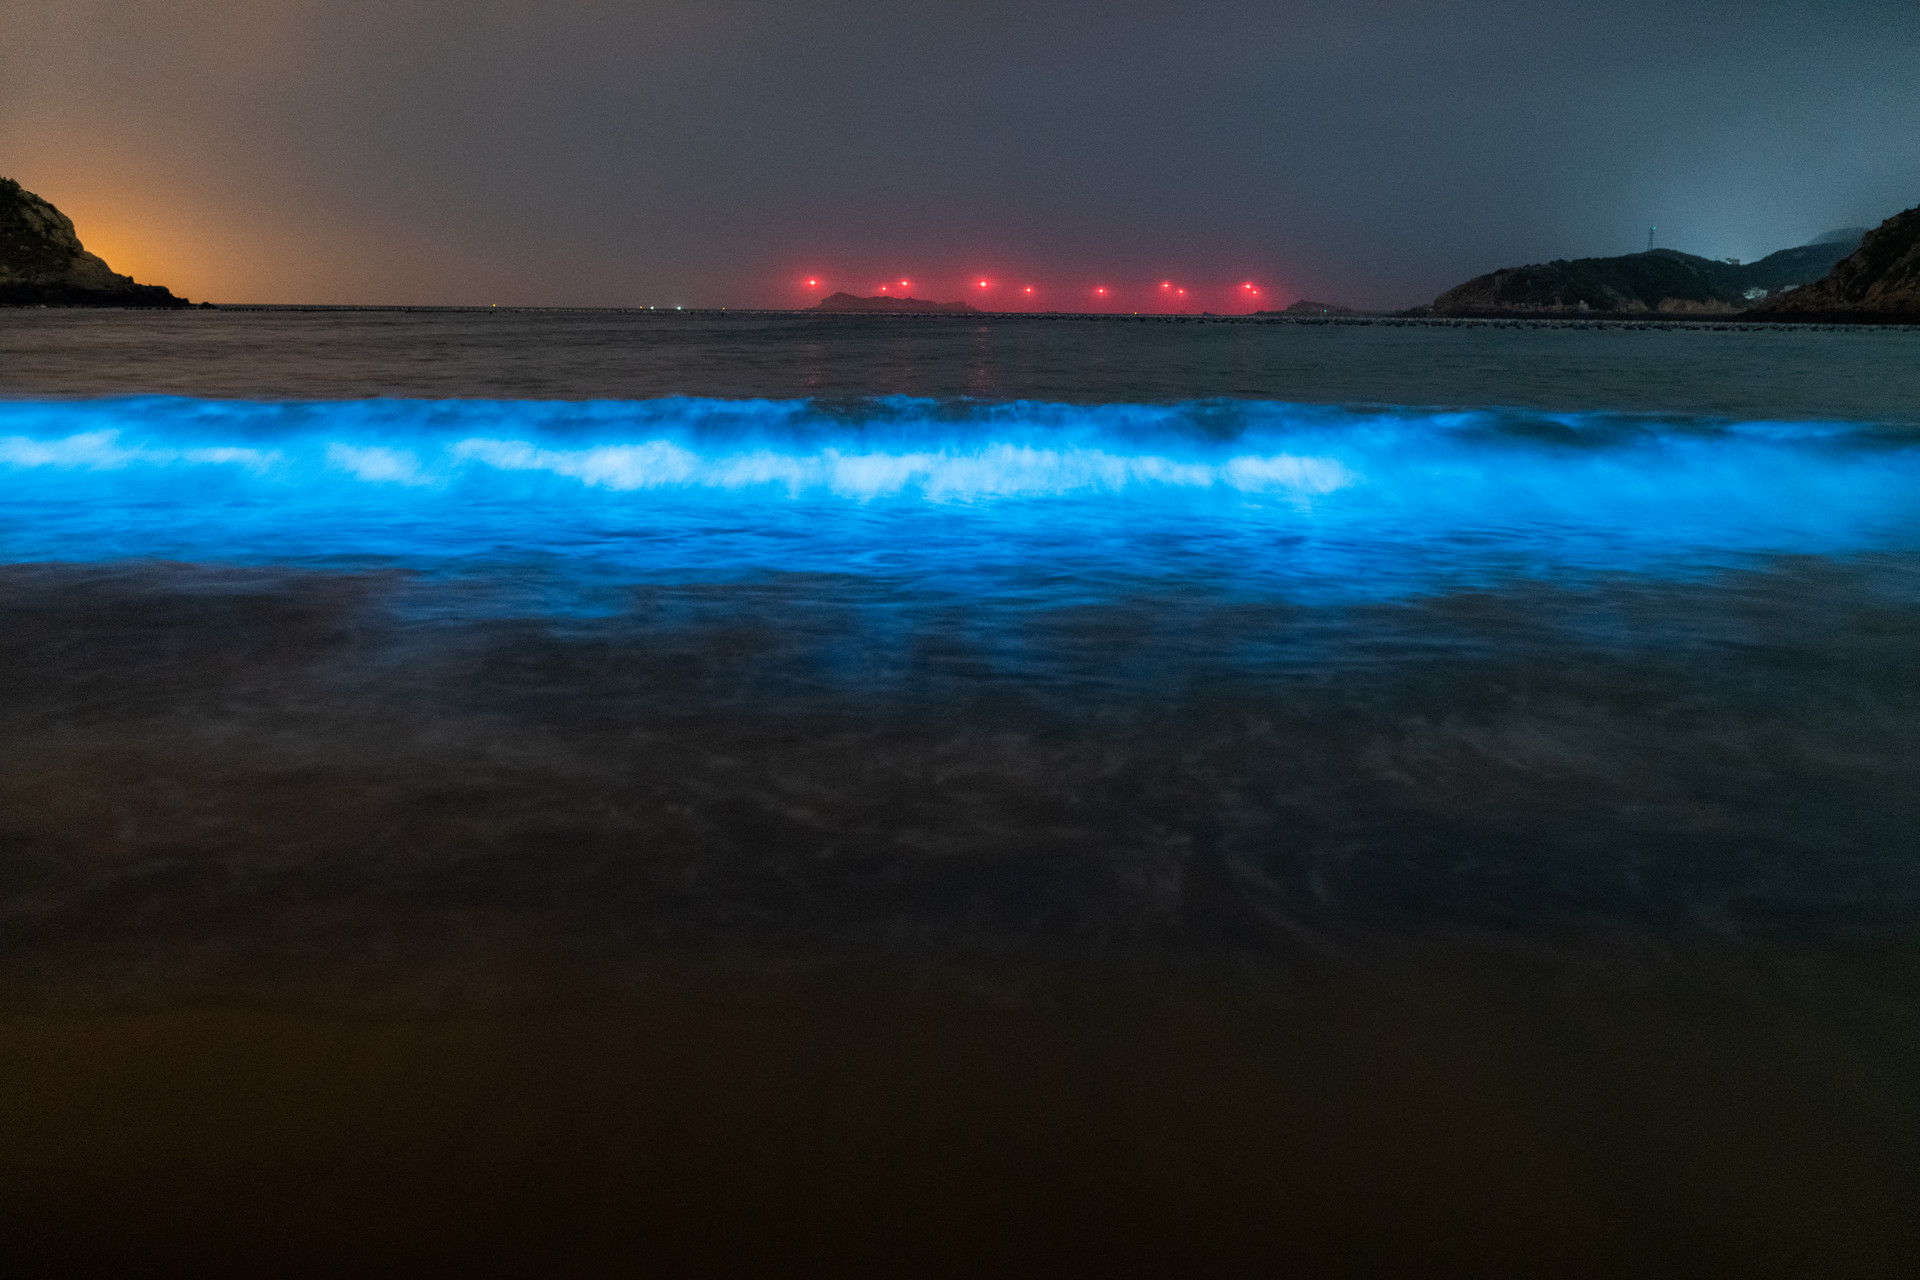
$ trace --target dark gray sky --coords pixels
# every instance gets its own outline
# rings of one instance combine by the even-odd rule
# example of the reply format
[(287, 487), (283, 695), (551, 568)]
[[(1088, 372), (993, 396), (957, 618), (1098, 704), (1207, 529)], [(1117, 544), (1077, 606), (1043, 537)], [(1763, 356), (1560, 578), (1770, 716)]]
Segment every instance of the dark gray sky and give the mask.
[(1714, 256), (1753, 257), (1920, 203), (1920, 3), (1910, 0), (1559, 3), (1554, 0), (1417, 0), (1190, 3), (675, 2), (427, 0), (0, 0), (0, 170), (56, 202), (114, 267), (213, 300), (799, 306), (830, 287), (977, 298), (1071, 308), (1158, 306), (1164, 280), (1217, 311), (1302, 296), (1366, 305), (1409, 305), (1498, 265), (1642, 249), (1652, 223), (1662, 244)]

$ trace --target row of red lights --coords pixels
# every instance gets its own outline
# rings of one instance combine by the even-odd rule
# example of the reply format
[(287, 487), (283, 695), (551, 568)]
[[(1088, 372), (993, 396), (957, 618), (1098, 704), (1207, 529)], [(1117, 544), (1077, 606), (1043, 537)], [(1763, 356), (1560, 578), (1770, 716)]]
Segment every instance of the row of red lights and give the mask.
[[(1171, 281), (1162, 281), (1160, 287), (1168, 298), (1184, 297), (1188, 291), (1184, 288), (1176, 288)], [(1251, 282), (1245, 282), (1240, 287), (1241, 293), (1250, 298), (1259, 296), (1260, 290)], [(1097, 286), (1091, 291), (1097, 296), (1104, 296), (1109, 292), (1105, 286)], [(988, 289), (994, 287), (989, 279), (980, 279), (977, 288)], [(806, 282), (807, 287), (816, 288), (820, 286), (819, 278), (810, 278)], [(1032, 295), (1036, 291), (1032, 285), (1022, 287), (1023, 295)], [(898, 282), (902, 290), (910, 289), (910, 282), (904, 279)], [(883, 284), (878, 286), (880, 293), (886, 293), (891, 288), (891, 284)]]

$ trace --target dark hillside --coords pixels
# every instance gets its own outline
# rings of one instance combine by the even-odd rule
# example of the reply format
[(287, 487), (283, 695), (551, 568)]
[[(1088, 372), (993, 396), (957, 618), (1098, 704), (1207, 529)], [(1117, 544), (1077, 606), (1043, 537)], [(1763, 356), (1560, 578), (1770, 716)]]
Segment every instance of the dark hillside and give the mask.
[(1755, 262), (1734, 269), (1740, 273), (1746, 289), (1763, 289), (1769, 294), (1808, 284), (1821, 278), (1837, 263), (1859, 248), (1866, 232), (1859, 230), (1841, 238), (1826, 240), (1779, 251)]
[(1616, 257), (1563, 260), (1502, 270), (1473, 279), (1441, 295), (1433, 304), (1433, 314), (1445, 316), (1577, 315), (1598, 314), (1734, 315), (1749, 306), (1755, 298), (1816, 279), (1853, 249), (1853, 242), (1843, 239), (1785, 249), (1751, 264), (1726, 263), (1665, 248)]
[(1755, 319), (1909, 323), (1920, 322), (1920, 205), (1894, 216), (1869, 233), (1857, 249), (1838, 263), (1824, 279), (1792, 292), (1766, 299), (1750, 313)]
[(71, 220), (46, 201), (23, 188), (17, 181), (0, 177), (0, 305), (179, 307), (189, 305), (164, 287), (138, 284), (128, 277), (114, 273), (102, 259), (84, 250)]

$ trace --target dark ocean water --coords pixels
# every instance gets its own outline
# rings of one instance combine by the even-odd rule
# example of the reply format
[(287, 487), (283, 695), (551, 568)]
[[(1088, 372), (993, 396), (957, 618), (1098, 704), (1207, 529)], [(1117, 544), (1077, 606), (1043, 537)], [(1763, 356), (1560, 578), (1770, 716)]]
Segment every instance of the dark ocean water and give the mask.
[[(23, 1141), (4, 1182), (30, 1248), (185, 1267), (478, 1265), (909, 1272), (1185, 1266), (1388, 1273), (1913, 1274), (1919, 1262), (1920, 969), (1920, 331), (561, 313), (40, 313), (0, 314), (0, 944)], [(146, 1134), (70, 1153), (54, 1117), (112, 1114)], [(187, 1152), (186, 1192), (153, 1190), (152, 1145)], [(234, 1081), (234, 1117), (188, 1080)], [(310, 1172), (250, 1177), (297, 1146)]]

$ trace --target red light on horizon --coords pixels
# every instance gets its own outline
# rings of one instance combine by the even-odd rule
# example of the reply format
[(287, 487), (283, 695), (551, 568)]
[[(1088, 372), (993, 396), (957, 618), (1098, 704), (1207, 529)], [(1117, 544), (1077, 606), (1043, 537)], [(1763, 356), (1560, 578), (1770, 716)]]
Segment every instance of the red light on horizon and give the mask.
[[(981, 291), (1012, 289), (1021, 297), (1037, 300), (1037, 285), (1014, 285), (988, 277), (974, 277), (974, 287)], [(1159, 288), (1169, 301), (1178, 299), (1183, 302), (1193, 291), (1168, 279), (1159, 282)], [(876, 286), (877, 292), (890, 295), (897, 286), (902, 297), (911, 297), (912, 280), (907, 278)], [(1249, 301), (1264, 297), (1263, 287), (1248, 279), (1237, 287)], [(1093, 296), (1103, 302), (1115, 300), (1115, 286), (1097, 285), (1091, 288)], [(803, 277), (803, 287), (814, 290), (830, 287), (822, 276)], [(1199, 293), (1206, 294), (1211, 290), (1202, 286)], [(1130, 294), (1136, 298), (1136, 303), (1144, 304), (1144, 300)], [(1122, 293), (1135, 286), (1127, 286)]]

